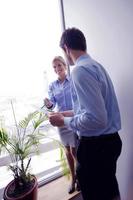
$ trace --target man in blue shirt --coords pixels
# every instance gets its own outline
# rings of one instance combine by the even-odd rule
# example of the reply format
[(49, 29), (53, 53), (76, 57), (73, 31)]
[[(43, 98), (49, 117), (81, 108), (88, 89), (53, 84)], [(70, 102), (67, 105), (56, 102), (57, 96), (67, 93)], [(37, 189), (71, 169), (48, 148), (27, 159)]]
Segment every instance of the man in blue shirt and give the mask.
[(64, 31), (61, 38), (60, 45), (63, 50), (67, 60), (70, 65), (76, 65), (71, 74), (72, 82), (72, 93), (74, 116), (64, 115), (61, 113), (53, 114), (48, 118), (53, 126), (61, 126), (66, 125), (72, 129), (78, 132), (79, 139), (79, 143), (77, 151), (77, 157), (78, 163), (77, 170), (77, 174), (81, 189), (84, 200), (116, 200), (120, 199), (119, 189), (116, 177), (116, 163), (119, 156), (121, 152), (122, 143), (118, 133), (121, 127), (121, 123), (119, 110), (117, 101), (113, 85), (111, 80), (108, 74), (104, 68), (97, 62), (90, 57), (87, 53), (86, 49), (87, 49), (85, 36), (79, 29), (71, 28)]

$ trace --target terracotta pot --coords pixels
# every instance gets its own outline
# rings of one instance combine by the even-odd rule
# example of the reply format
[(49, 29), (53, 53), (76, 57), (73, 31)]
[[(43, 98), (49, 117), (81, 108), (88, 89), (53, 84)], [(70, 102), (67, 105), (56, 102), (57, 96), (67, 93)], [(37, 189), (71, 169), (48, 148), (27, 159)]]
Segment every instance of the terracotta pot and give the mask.
[(4, 195), (3, 196), (4, 200), (37, 200), (37, 190), (38, 186), (37, 179), (34, 177), (35, 182), (33, 186), (29, 191), (24, 194), (20, 194), (22, 195), (19, 197), (15, 197), (17, 198), (12, 197), (12, 198), (7, 195), (8, 193), (9, 188), (14, 184), (14, 180), (9, 183), (6, 187), (4, 191)]

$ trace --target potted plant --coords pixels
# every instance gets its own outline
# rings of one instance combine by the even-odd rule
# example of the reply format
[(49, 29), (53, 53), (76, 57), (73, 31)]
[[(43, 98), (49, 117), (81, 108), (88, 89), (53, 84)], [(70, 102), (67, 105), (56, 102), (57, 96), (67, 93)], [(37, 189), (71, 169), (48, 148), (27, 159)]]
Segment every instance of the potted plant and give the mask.
[[(12, 109), (14, 117), (15, 123), (16, 134), (12, 134), (7, 130), (3, 127), (0, 128), (0, 150), (4, 148), (9, 154), (12, 162), (9, 166), (9, 169), (12, 171), (14, 179), (7, 185), (4, 191), (4, 197), (3, 195), (4, 200), (37, 200), (37, 191), (38, 185), (36, 177), (29, 172), (31, 159), (31, 154), (36, 153), (38, 153), (38, 150), (40, 139), (45, 136), (39, 132), (39, 128), (40, 124), (46, 120), (47, 120), (47, 115), (41, 112), (36, 111), (32, 113), (29, 114), (25, 119), (21, 121), (17, 124), (14, 109), (12, 102), (11, 103)], [(60, 145), (61, 155), (61, 159), (64, 163), (66, 159), (62, 159), (63, 155), (63, 146), (61, 146), (59, 142), (55, 140)], [(63, 164), (62, 166), (66, 166), (67, 165)]]

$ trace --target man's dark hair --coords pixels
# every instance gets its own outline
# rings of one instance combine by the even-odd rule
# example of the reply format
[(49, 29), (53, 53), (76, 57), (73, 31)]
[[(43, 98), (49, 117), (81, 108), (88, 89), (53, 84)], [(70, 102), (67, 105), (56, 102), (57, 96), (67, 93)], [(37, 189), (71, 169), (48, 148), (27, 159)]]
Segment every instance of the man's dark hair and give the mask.
[(79, 29), (75, 28), (70, 28), (66, 29), (63, 33), (61, 37), (60, 43), (60, 47), (63, 49), (64, 49), (64, 45), (65, 45), (69, 48), (75, 50), (79, 50), (86, 51), (87, 46), (86, 45), (86, 40), (84, 35)]

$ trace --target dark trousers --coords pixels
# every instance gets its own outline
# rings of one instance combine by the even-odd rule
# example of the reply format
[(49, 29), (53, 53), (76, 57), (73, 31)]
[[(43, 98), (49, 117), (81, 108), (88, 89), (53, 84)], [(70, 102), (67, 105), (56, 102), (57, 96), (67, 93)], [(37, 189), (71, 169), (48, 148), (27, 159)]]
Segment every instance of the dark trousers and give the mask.
[(119, 156), (121, 152), (122, 144), (121, 140), (117, 132), (113, 134), (95, 137), (82, 137), (79, 141), (77, 152), (77, 158), (78, 162), (77, 167), (77, 176), (80, 184), (82, 195), (84, 200), (111, 200), (116, 197), (120, 195), (117, 181), (116, 176), (116, 163)]

